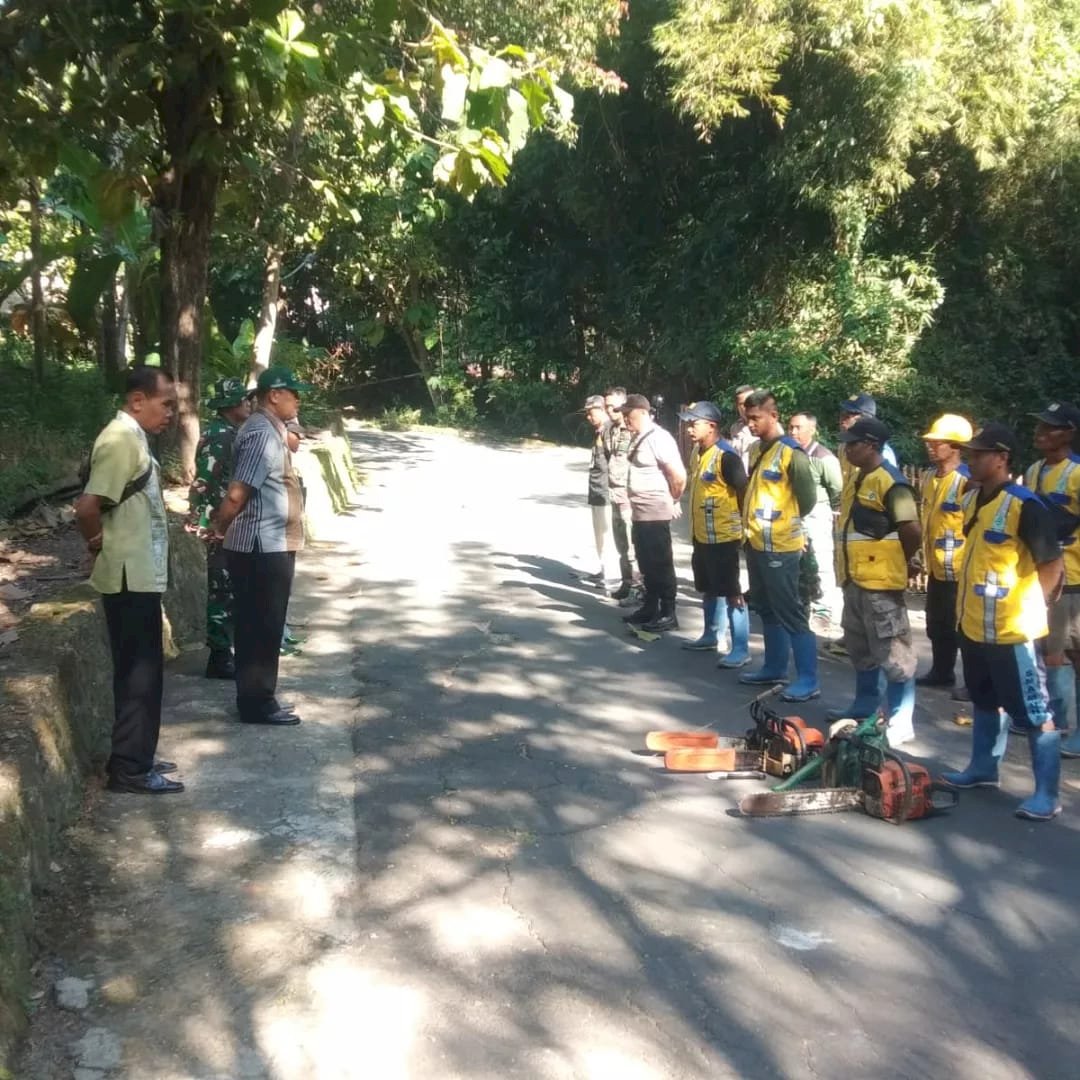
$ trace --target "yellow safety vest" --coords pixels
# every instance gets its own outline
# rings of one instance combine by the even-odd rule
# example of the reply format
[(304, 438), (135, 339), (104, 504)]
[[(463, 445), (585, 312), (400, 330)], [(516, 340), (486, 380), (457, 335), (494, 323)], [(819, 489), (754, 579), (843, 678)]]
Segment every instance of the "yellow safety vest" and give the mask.
[[(1045, 460), (1037, 462), (1028, 469), (1024, 477), (1024, 485), (1040, 495), (1044, 501), (1056, 510), (1072, 516), (1080, 522), (1080, 455), (1071, 454), (1062, 461), (1052, 466), (1046, 466)], [(1080, 586), (1080, 526), (1061, 541), (1064, 555), (1066, 586)]]
[(875, 591), (903, 591), (908, 580), (907, 563), (896, 526), (886, 510), (886, 495), (896, 485), (910, 487), (902, 473), (893, 466), (884, 463), (866, 474), (858, 474), (851, 485), (848, 500), (842, 509), (843, 583), (852, 582), (862, 588)]
[(746, 539), (755, 550), (780, 552), (801, 551), (805, 544), (803, 527), (795, 494), (789, 479), (788, 471), (793, 454), (805, 452), (791, 437), (783, 436), (763, 451), (759, 442), (751, 450), (750, 480), (744, 497), (743, 520)]
[(937, 581), (957, 581), (964, 543), (962, 498), (970, 473), (966, 466), (962, 464), (944, 476), (937, 476), (933, 469), (924, 475), (921, 494), (921, 514), (923, 525), (924, 557), (926, 569)]
[(726, 441), (721, 440), (703, 452), (695, 446), (692, 452), (689, 469), (689, 494), (692, 513), (692, 536), (697, 543), (714, 544), (741, 540), (743, 535), (741, 514), (736, 492), (723, 478), (721, 468), (723, 454), (730, 453), (738, 457), (738, 452)]
[(1016, 644), (1037, 640), (1048, 633), (1046, 605), (1033, 556), (1019, 538), (1019, 520), (1024, 501), (1038, 497), (1022, 486), (1011, 483), (1005, 485), (992, 500), (981, 507), (977, 506), (977, 490), (969, 491), (963, 499), (966, 542), (958, 592), (957, 613), (961, 631), (971, 641), (998, 644)]

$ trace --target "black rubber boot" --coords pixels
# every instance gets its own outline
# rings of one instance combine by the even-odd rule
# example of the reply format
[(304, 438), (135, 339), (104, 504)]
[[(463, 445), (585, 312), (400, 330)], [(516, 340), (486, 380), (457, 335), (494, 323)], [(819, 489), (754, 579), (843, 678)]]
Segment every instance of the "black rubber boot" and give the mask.
[(211, 650), (208, 659), (205, 673), (205, 677), (211, 679), (235, 679), (235, 666), (231, 650)]

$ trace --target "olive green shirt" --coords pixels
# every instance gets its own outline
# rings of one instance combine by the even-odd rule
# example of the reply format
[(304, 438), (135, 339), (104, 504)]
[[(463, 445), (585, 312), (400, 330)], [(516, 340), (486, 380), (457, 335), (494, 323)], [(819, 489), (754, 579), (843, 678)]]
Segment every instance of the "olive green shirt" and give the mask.
[[(116, 594), (126, 589), (131, 592), (164, 593), (168, 579), (168, 526), (161, 490), (159, 466), (152, 457), (145, 433), (131, 415), (121, 411), (99, 434), (92, 451), (90, 473), (84, 492), (102, 499), (102, 545), (90, 577), (90, 585), (103, 594)], [(144, 488), (120, 504), (120, 499), (127, 484), (144, 474), (149, 462), (153, 462), (153, 471)]]

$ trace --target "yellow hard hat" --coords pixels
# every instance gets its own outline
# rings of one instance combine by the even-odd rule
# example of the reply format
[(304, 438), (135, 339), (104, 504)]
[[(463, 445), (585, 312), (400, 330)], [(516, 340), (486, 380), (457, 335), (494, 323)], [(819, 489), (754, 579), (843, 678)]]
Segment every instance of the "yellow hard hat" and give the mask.
[(967, 443), (973, 438), (973, 431), (971, 423), (965, 418), (959, 415), (946, 413), (936, 419), (928, 432), (921, 436), (922, 439), (953, 443)]

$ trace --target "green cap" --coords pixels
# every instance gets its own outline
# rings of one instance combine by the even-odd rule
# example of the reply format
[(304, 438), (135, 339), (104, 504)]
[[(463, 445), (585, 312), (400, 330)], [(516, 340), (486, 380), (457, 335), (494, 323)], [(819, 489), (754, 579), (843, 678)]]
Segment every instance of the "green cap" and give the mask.
[(223, 378), (212, 383), (210, 389), (210, 397), (207, 404), (211, 410), (217, 410), (239, 406), (245, 399), (249, 392), (244, 381), (239, 378)]
[(311, 384), (299, 380), (293, 371), (286, 367), (278, 365), (270, 367), (259, 375), (257, 382), (257, 389), (264, 392), (275, 389), (287, 389), (299, 393), (309, 391), (313, 389)]

